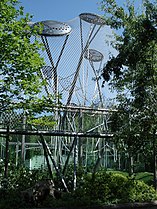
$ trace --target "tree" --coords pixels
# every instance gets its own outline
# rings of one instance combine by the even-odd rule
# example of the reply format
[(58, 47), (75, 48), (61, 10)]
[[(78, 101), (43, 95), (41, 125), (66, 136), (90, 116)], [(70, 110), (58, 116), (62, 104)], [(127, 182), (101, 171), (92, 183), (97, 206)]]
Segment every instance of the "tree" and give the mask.
[[(46, 97), (37, 98), (37, 95), (43, 91), (42, 87), (45, 83), (41, 79), (40, 74), (40, 70), (44, 63), (43, 59), (40, 57), (39, 50), (43, 46), (36, 40), (32, 42), (31, 36), (37, 36), (37, 28), (28, 26), (30, 25), (27, 23), (31, 21), (31, 16), (28, 14), (24, 15), (23, 7), (18, 8), (19, 4), (18, 0), (1, 0), (0, 3), (0, 47), (1, 45), (0, 52), (0, 112), (17, 108), (27, 109), (28, 110), (37, 112), (46, 106), (45, 103)], [(49, 100), (49, 106), (52, 106), (52, 101)]]
[[(117, 56), (113, 56), (106, 64), (103, 69), (103, 74), (104, 82), (109, 82), (112, 87), (116, 89), (119, 113), (117, 130), (118, 142), (119, 146), (123, 144), (128, 151), (130, 158), (131, 159), (135, 154), (144, 152), (145, 155), (148, 155), (147, 151), (152, 152), (151, 148), (153, 147), (155, 156), (156, 156), (156, 147), (157, 119), (157, 108), (156, 104), (157, 100), (157, 1), (144, 0), (142, 6), (143, 9), (136, 10), (135, 5), (131, 2), (128, 3), (125, 9), (117, 4), (115, 0), (103, 0), (101, 8), (105, 13), (104, 18), (106, 19), (106, 23), (118, 32), (116, 35), (116, 41), (115, 47), (118, 53)], [(145, 148), (149, 146), (149, 150)]]
[[(0, 71), (0, 117), (3, 112), (4, 116), (4, 125), (7, 125), (7, 129), (8, 133), (6, 137), (6, 146), (5, 169), (5, 179), (8, 175), (9, 145), (9, 126), (11, 121), (14, 126), (14, 123), (17, 123), (17, 113), (21, 119), (23, 120), (19, 119), (22, 125), (21, 129), (26, 129), (26, 119), (25, 115), (26, 111), (28, 116), (33, 117), (40, 113), (43, 113), (44, 111), (51, 112), (53, 111), (54, 98), (50, 95), (43, 95), (42, 91), (46, 81), (41, 79), (41, 75), (40, 71), (43, 65), (44, 65), (44, 61), (41, 57), (39, 53), (43, 46), (36, 39), (33, 41), (31, 36), (37, 36), (40, 31), (43, 27), (36, 26), (32, 27), (28, 24), (31, 20), (31, 16), (28, 14), (24, 15), (24, 8), (19, 6), (18, 0), (1, 0), (0, 3)], [(25, 134), (22, 137), (22, 147), (21, 149), (22, 157), (24, 160), (24, 152)], [(25, 113), (21, 116), (21, 112)], [(51, 125), (55, 123), (51, 121)], [(39, 124), (42, 121), (39, 119)], [(44, 121), (46, 124), (46, 119)]]

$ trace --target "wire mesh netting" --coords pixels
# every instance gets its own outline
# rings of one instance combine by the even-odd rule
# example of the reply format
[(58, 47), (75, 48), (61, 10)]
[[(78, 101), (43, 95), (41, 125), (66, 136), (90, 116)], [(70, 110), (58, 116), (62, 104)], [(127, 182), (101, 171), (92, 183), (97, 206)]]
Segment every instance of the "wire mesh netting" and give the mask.
[[(84, 13), (65, 23), (54, 21), (43, 21), (40, 23), (44, 24), (44, 29), (38, 37), (31, 37), (32, 41), (37, 38), (44, 45), (45, 51), (38, 51), (44, 59), (45, 65), (41, 70), (42, 79), (46, 79), (47, 83), (43, 89), (42, 94), (48, 96), (50, 95), (61, 94), (61, 107), (53, 108), (52, 112), (48, 115), (41, 114), (37, 119), (43, 123), (44, 119), (47, 120), (47, 124), (35, 124), (29, 121), (25, 112), (21, 113), (17, 111), (8, 113), (3, 113), (0, 115), (1, 141), (1, 157), (5, 146), (4, 139), (9, 133), (12, 137), (12, 141), (10, 144), (16, 148), (16, 161), (18, 161), (19, 152), (21, 152), (23, 161), (27, 156), (27, 150), (38, 149), (43, 153), (43, 146), (41, 146), (41, 136), (45, 137), (55, 160), (63, 165), (65, 163), (67, 156), (71, 156), (71, 161), (77, 155), (82, 161), (84, 165), (95, 163), (101, 154), (103, 159), (102, 164), (107, 167), (107, 156), (110, 155), (113, 163), (117, 160), (113, 159), (117, 154), (113, 144), (107, 141), (113, 136), (110, 133), (110, 120), (111, 112), (107, 110), (110, 105), (107, 100), (113, 97), (110, 92), (108, 86), (102, 87), (101, 73), (104, 64), (109, 58), (110, 54), (116, 53), (111, 46), (114, 40), (111, 29), (105, 25), (104, 20), (96, 14)], [(50, 122), (56, 121), (55, 124)]]
[[(58, 93), (62, 95), (62, 99), (61, 102), (66, 105), (73, 103), (79, 106), (91, 106), (97, 104), (104, 106), (105, 101), (108, 97), (112, 97), (108, 89), (107, 85), (102, 89), (102, 80), (100, 79), (103, 65), (109, 58), (110, 53), (115, 53), (111, 47), (111, 43), (113, 40), (112, 32), (110, 28), (104, 25), (103, 20), (100, 21), (97, 16), (92, 14), (81, 14), (80, 17), (71, 20), (66, 23), (71, 29), (68, 34), (61, 35), (60, 31), (56, 34), (52, 36), (45, 36), (41, 35), (41, 42), (43, 42), (46, 50), (40, 53), (44, 59), (46, 64), (42, 70), (43, 77), (47, 79), (48, 85), (46, 86), (47, 90), (46, 91), (51, 94)], [(56, 27), (61, 28), (58, 24)]]

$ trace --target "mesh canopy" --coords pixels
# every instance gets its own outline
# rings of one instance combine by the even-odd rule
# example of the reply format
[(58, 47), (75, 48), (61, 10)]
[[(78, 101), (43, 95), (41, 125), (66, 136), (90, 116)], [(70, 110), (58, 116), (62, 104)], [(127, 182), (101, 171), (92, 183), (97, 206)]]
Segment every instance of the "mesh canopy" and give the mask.
[[(111, 30), (100, 16), (89, 13), (82, 13), (76, 18), (65, 23), (51, 20), (47, 21), (43, 21), (35, 24), (44, 26), (42, 31), (38, 37), (32, 37), (32, 43), (36, 38), (44, 45), (45, 50), (38, 51), (44, 59), (45, 65), (41, 70), (42, 79), (46, 80), (43, 90), (40, 96), (45, 96), (61, 94), (61, 101), (63, 105), (59, 105), (59, 108), (52, 106), (48, 113), (44, 112), (36, 115), (35, 119), (31, 121), (27, 120), (27, 115), (29, 112), (25, 111), (21, 113), (19, 111), (7, 114), (5, 113), (0, 115), (0, 122), (2, 129), (0, 132), (9, 136), (9, 134), (17, 134), (22, 135), (21, 139), (21, 143), (17, 142), (13, 142), (17, 153), (21, 151), (22, 161), (24, 161), (27, 147), (25, 146), (35, 147), (39, 146), (39, 142), (47, 139), (49, 146), (50, 156), (54, 158), (58, 165), (67, 165), (66, 159), (73, 159), (76, 166), (77, 162), (77, 157), (85, 168), (94, 162), (98, 164), (96, 159), (101, 159), (101, 161), (107, 168), (107, 162), (106, 157), (108, 153), (114, 150), (114, 146), (109, 146), (107, 142), (113, 135), (109, 133), (111, 121), (110, 118), (111, 114), (110, 110), (106, 111), (108, 103), (107, 98), (111, 96), (109, 93), (107, 84), (102, 89), (102, 80), (100, 79), (103, 66), (109, 58), (110, 54), (116, 53), (110, 44), (114, 41)], [(29, 139), (31, 143), (27, 144), (27, 138), (24, 137), (30, 133)], [(31, 135), (37, 135), (31, 139)], [(19, 144), (21, 150), (17, 150)], [(102, 158), (98, 157), (103, 153)], [(28, 23), (32, 26), (34, 23)], [(3, 143), (1, 147), (3, 150)], [(47, 143), (45, 144), (48, 149)], [(56, 99), (56, 103), (59, 101)], [(54, 125), (54, 119), (56, 122)], [(106, 153), (105, 156), (104, 149)]]
[(102, 88), (102, 80), (99, 79), (101, 74), (103, 65), (109, 58), (110, 53), (116, 53), (111, 46), (113, 39), (112, 31), (109, 27), (104, 25), (104, 20), (100, 17), (94, 14), (87, 13), (83, 13), (74, 19), (64, 23), (70, 29), (70, 33), (66, 33), (60, 37), (58, 34), (50, 36), (41, 36), (40, 40), (44, 43), (46, 51), (41, 51), (41, 54), (45, 61), (46, 65), (42, 70), (43, 77), (47, 79), (48, 83), (47, 90), (52, 94), (58, 93), (62, 95), (61, 102), (66, 105), (73, 103), (77, 105), (86, 106), (91, 106), (95, 104), (100, 103), (100, 101), (104, 103), (104, 98), (109, 98), (109, 93), (107, 85)]
[[(74, 162), (80, 158), (86, 168), (92, 162), (96, 161), (96, 157), (99, 157), (103, 149), (107, 153), (113, 149), (106, 143), (106, 139), (113, 136), (109, 133), (111, 121), (110, 120), (111, 112), (106, 110), (108, 103), (108, 98), (112, 96), (109, 93), (107, 83), (102, 89), (102, 80), (100, 79), (104, 63), (109, 59), (110, 54), (116, 53), (110, 44), (114, 41), (111, 30), (100, 16), (89, 13), (82, 13), (76, 18), (65, 23), (51, 20), (47, 21), (43, 21), (35, 24), (44, 26), (42, 31), (38, 37), (31, 37), (33, 42), (36, 38), (45, 46), (45, 51), (39, 51), (46, 64), (41, 68), (41, 77), (46, 80), (42, 93), (37, 96), (61, 94), (61, 101), (63, 105), (59, 105), (59, 109), (53, 106), (48, 113), (37, 114), (33, 121), (27, 120), (27, 111), (21, 112), (19, 111), (6, 114), (1, 113), (0, 118), (1, 129), (0, 133), (9, 136), (9, 134), (17, 134), (22, 135), (20, 150), (16, 150), (18, 160), (18, 152), (21, 151), (23, 160), (25, 159), (26, 146), (37, 146), (43, 137), (48, 137), (48, 142), (52, 151), (51, 157), (58, 161), (59, 165), (65, 164), (65, 157), (74, 156)], [(19, 145), (19, 136), (17, 142), (13, 142), (17, 149)], [(28, 140), (32, 143), (28, 144), (25, 135), (30, 135)], [(107, 164), (106, 157), (103, 152), (104, 157), (104, 161), (100, 161)], [(35, 23), (29, 23), (31, 27)], [(31, 139), (31, 135), (37, 135)], [(35, 144), (31, 142), (37, 140)], [(2, 150), (4, 146), (2, 143)], [(56, 122), (54, 125), (54, 119)], [(81, 143), (79, 144), (79, 138)], [(57, 98), (55, 101), (58, 102)]]

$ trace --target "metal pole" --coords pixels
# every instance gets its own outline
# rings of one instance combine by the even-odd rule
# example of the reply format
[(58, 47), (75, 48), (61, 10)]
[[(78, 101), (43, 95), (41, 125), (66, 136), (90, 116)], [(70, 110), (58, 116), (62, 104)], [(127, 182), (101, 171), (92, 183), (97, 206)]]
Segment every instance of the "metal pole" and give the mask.
[[(83, 160), (82, 157), (83, 159), (83, 154), (82, 139), (84, 138), (80, 137), (78, 143), (78, 160), (79, 166), (82, 166), (83, 161), (82, 163)], [(83, 125), (82, 120), (83, 116), (82, 118), (82, 112), (80, 109), (79, 116), (79, 131), (82, 131), (82, 127)]]
[[(21, 158), (23, 164), (25, 161), (25, 140), (26, 136), (24, 133), (22, 136), (21, 150)], [(24, 112), (23, 121), (23, 125), (22, 129), (25, 130), (26, 130), (26, 119), (25, 110)]]
[(73, 181), (74, 185), (74, 190), (76, 190), (77, 178), (77, 135), (75, 138), (74, 154), (74, 183)]
[(4, 174), (4, 178), (6, 181), (4, 186), (7, 188), (8, 184), (7, 182), (8, 176), (8, 170), (9, 156), (9, 125), (7, 125), (7, 130), (6, 139), (6, 143), (5, 158), (5, 165)]
[(16, 167), (18, 164), (18, 156), (19, 146), (18, 141), (16, 145), (15, 144), (16, 148)]
[(49, 162), (47, 150), (44, 138), (42, 135), (42, 133), (40, 136), (42, 145), (44, 150), (44, 154), (47, 164), (48, 169), (50, 176), (51, 179), (53, 179), (53, 177), (51, 167)]

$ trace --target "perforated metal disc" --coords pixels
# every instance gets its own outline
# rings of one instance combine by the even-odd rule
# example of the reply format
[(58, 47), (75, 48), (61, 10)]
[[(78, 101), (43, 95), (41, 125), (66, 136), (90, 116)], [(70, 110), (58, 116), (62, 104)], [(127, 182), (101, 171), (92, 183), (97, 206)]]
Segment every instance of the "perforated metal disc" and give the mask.
[(51, 20), (48, 20), (44, 21), (38, 22), (34, 25), (40, 25), (40, 23), (42, 27), (43, 25), (43, 29), (41, 33), (40, 34), (40, 35), (47, 36), (57, 36), (66, 35), (70, 33), (71, 31), (71, 27), (65, 23), (60, 22)]
[(82, 13), (79, 15), (80, 19), (81, 19), (89, 23), (92, 23), (98, 25), (104, 25), (105, 24), (105, 20), (101, 17), (98, 15), (90, 13)]
[(102, 61), (103, 57), (103, 54), (100, 52), (94, 49), (89, 49), (85, 51), (84, 57), (89, 60), (93, 62), (98, 62)]

